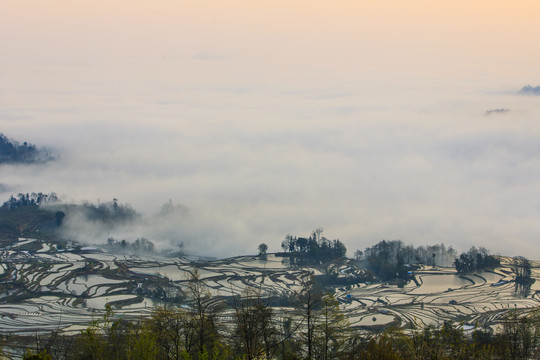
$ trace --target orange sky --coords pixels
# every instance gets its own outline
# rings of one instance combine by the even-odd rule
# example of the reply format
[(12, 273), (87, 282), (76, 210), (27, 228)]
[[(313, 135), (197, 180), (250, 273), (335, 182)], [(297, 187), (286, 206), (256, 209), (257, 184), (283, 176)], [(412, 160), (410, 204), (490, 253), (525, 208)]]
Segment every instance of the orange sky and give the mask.
[(468, 77), (483, 73), (487, 76), (540, 78), (537, 65), (540, 61), (540, 50), (535, 41), (540, 29), (540, 3), (533, 1), (456, 1), (440, 2), (420, 0), (408, 1), (237, 1), (227, 2), (210, 0), (196, 1), (98, 1), (88, 2), (68, 0), (34, 1), (3, 0), (0, 15), (0, 44), (5, 52), (4, 59), (38, 61), (47, 59), (76, 61), (105, 58), (127, 59), (142, 58), (187, 59), (200, 52), (222, 56), (237, 61), (237, 66), (249, 72), (251, 67), (263, 65), (288, 74), (310, 74), (336, 71), (351, 72), (359, 68), (387, 73), (388, 77), (415, 76), (437, 76), (441, 73)]
[(53, 47), (60, 47), (71, 36), (79, 36), (84, 40), (106, 41), (107, 36), (134, 36), (133, 46), (147, 46), (148, 37), (158, 42), (157, 36), (169, 44), (175, 41), (190, 48), (199, 43), (201, 47), (234, 48), (241, 41), (252, 47), (269, 46), (268, 42), (302, 45), (309, 49), (319, 47), (332, 49), (332, 44), (342, 42), (343, 47), (350, 45), (367, 45), (369, 49), (388, 46), (403, 47), (403, 50), (420, 51), (423, 46), (435, 46), (437, 50), (448, 46), (452, 51), (495, 52), (491, 48), (504, 48), (508, 51), (525, 50), (538, 56), (534, 40), (539, 28), (540, 3), (533, 1), (457, 1), (439, 2), (419, 0), (406, 2), (394, 0), (382, 1), (231, 1), (102, 1), (86, 2), (69, 0), (35, 1), (23, 1), (3, 0), (0, 25), (3, 46), (20, 41), (30, 46), (35, 41), (45, 40), (42, 36), (48, 35), (57, 37), (49, 39)]

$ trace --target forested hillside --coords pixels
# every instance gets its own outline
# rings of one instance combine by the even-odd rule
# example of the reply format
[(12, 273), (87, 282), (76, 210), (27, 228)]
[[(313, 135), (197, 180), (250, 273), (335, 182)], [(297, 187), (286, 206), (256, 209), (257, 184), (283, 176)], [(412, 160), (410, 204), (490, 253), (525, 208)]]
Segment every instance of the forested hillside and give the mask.
[(21, 144), (14, 140), (8, 139), (4, 134), (0, 133), (0, 164), (5, 163), (36, 163), (45, 162), (53, 159), (52, 154), (47, 150), (43, 148), (39, 148), (32, 144), (25, 142)]

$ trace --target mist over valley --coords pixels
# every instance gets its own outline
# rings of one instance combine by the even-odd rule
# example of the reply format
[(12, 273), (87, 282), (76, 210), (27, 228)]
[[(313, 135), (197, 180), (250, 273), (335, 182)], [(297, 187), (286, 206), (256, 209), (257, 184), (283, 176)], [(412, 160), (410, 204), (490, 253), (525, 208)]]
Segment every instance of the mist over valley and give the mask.
[(539, 357), (540, 224), (540, 48), (535, 46), (540, 6), (534, 2), (387, 0), (382, 2), (328, 1), (138, 1), (4, 0), (0, 14), (0, 358), (56, 360), (87, 359), (368, 359), (382, 353), (402, 359), (526, 359)]

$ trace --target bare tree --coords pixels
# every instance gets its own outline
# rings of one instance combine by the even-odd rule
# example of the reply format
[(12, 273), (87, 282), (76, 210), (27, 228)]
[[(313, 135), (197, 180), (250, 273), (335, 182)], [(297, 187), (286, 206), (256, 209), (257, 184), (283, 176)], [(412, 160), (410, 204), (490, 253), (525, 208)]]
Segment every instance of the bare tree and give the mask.
[(273, 323), (273, 312), (268, 303), (268, 299), (263, 299), (260, 290), (247, 287), (241, 298), (234, 298), (234, 310), (235, 332), (237, 340), (237, 346), (239, 353), (245, 356), (249, 360), (261, 357), (264, 354), (267, 359), (272, 358), (277, 350), (280, 342), (277, 336), (277, 330)]
[(325, 360), (339, 358), (342, 356), (345, 349), (346, 334), (349, 324), (339, 308), (338, 302), (331, 294), (327, 294), (322, 297), (320, 310), (317, 311), (317, 316), (315, 320), (314, 334), (315, 342), (316, 358)]
[(313, 231), (313, 238), (318, 241), (319, 240), (321, 239), (321, 235), (324, 231), (323, 228), (319, 227)]
[(204, 351), (212, 349), (219, 335), (218, 328), (218, 316), (222, 309), (223, 303), (217, 298), (210, 295), (200, 277), (198, 269), (194, 268), (187, 282), (188, 294), (191, 316), (190, 326), (195, 334), (198, 353), (204, 353)]
[(177, 360), (182, 359), (184, 351), (189, 353), (194, 347), (196, 342), (196, 334), (192, 325), (191, 314), (187, 311), (181, 308), (175, 307), (157, 307), (152, 313), (151, 317), (146, 321), (149, 327), (157, 337), (157, 341), (160, 351), (161, 356), (165, 359), (170, 360)]
[(307, 349), (307, 360), (313, 359), (314, 353), (314, 344), (316, 320), (317, 315), (316, 310), (320, 308), (322, 293), (319, 289), (317, 289), (312, 279), (310, 279), (303, 282), (302, 289), (298, 295), (298, 299), (301, 305), (302, 312), (301, 316), (303, 324), (301, 328), (301, 336), (305, 341)]

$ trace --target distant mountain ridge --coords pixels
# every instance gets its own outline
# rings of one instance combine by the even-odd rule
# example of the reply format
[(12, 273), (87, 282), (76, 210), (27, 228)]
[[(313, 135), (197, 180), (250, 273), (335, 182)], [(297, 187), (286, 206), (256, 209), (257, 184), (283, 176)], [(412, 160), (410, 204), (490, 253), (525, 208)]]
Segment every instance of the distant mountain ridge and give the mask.
[(519, 94), (524, 95), (536, 95), (536, 96), (540, 95), (540, 86), (535, 86), (528, 85), (524, 86), (520, 89)]

